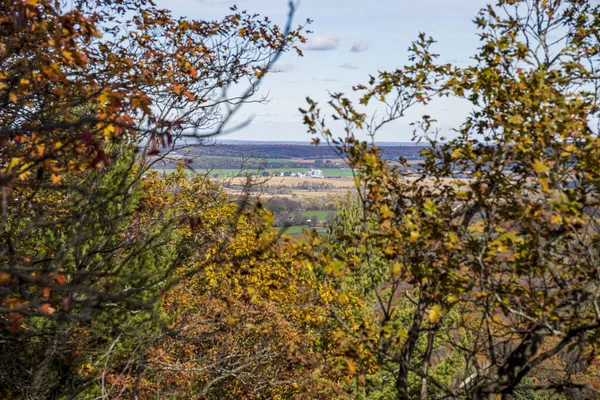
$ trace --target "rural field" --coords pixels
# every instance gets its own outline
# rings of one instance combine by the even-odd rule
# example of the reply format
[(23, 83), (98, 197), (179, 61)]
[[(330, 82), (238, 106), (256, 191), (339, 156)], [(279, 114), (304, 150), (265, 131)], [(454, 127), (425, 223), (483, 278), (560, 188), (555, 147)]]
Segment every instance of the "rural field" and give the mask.
[[(235, 177), (240, 174), (245, 175), (250, 174), (259, 176), (263, 173), (266, 172), (272, 175), (276, 173), (306, 173), (308, 168), (280, 168), (258, 169), (251, 169), (229, 168), (227, 169), (194, 169), (195, 172), (200, 173), (207, 173), (214, 176), (223, 177)], [(352, 177), (353, 175), (352, 170), (339, 168), (319, 168), (325, 177)], [(168, 174), (174, 171), (174, 169), (167, 169), (157, 168), (156, 171), (163, 172)], [(189, 173), (193, 173), (191, 169)]]

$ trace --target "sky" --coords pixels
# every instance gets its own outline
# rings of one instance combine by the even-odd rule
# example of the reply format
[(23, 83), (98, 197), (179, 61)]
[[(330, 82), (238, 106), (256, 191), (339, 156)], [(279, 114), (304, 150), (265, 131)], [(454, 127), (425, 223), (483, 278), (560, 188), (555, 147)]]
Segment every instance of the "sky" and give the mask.
[[(314, 21), (309, 28), (313, 32), (303, 50), (304, 56), (299, 58), (294, 52), (284, 54), (280, 59), (274, 73), (268, 74), (261, 85), (260, 92), (268, 95), (271, 101), (263, 105), (247, 104), (236, 117), (237, 122), (252, 118), (251, 124), (238, 131), (229, 134), (223, 139), (309, 142), (311, 137), (306, 131), (298, 107), (305, 107), (307, 95), (322, 103), (328, 100), (328, 93), (343, 92), (353, 98), (351, 86), (362, 83), (367, 84), (370, 75), (375, 75), (380, 71), (390, 71), (408, 63), (408, 47), (421, 31), (438, 40), (433, 50), (440, 55), (440, 62), (451, 62), (460, 66), (468, 65), (479, 44), (473, 20), (479, 9), (487, 5), (485, 0), (301, 0), (294, 20), (300, 23), (309, 18)], [(238, 9), (269, 16), (274, 23), (285, 25), (288, 8), (287, 0), (158, 0), (158, 6), (172, 10), (174, 15), (195, 19), (218, 19), (228, 14), (231, 6), (235, 4)], [(378, 133), (376, 140), (401, 142), (410, 141), (413, 135), (410, 123), (419, 119), (421, 115), (428, 114), (439, 120), (439, 127), (446, 136), (452, 137), (452, 131), (469, 112), (468, 105), (455, 99), (433, 101), (426, 109), (418, 108), (410, 110), (405, 117)]]

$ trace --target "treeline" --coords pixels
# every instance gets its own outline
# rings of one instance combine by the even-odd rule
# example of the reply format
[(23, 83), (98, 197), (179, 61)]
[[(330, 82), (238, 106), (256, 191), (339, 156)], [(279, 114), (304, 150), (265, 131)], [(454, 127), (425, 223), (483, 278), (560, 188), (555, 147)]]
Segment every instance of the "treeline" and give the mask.
[[(317, 198), (296, 200), (290, 199), (283, 197), (275, 197), (264, 201), (263, 207), (272, 212), (274, 217), (273, 224), (274, 227), (296, 226), (307, 225), (312, 227), (321, 226), (327, 226), (332, 223), (337, 207), (340, 203), (341, 199), (331, 198), (330, 200)], [(327, 218), (321, 221), (317, 214), (309, 214), (315, 211), (330, 211)], [(309, 216), (304, 216), (303, 210), (308, 212)]]
[(173, 155), (169, 157), (155, 159), (153, 165), (153, 169), (176, 169), (178, 163), (185, 162), (187, 166), (193, 169), (210, 171), (215, 174), (219, 174), (219, 170), (223, 169), (232, 170), (238, 170), (241, 175), (252, 173), (260, 175), (264, 173), (266, 175), (271, 175), (271, 171), (276, 175), (288, 169), (302, 169), (307, 170), (311, 168), (347, 168), (346, 164), (321, 159), (306, 161), (283, 160), (271, 161), (267, 159), (239, 157), (218, 157), (212, 156), (209, 158), (198, 156), (185, 155), (184, 157), (177, 157)]
[[(209, 146), (187, 147), (182, 147), (177, 149), (178, 153), (188, 155), (193, 158), (197, 156), (200, 160), (203, 155), (240, 158), (277, 159), (291, 159), (295, 158), (313, 160), (339, 159), (339, 154), (335, 149), (330, 147), (325, 144), (317, 146), (305, 145), (273, 144), (214, 144)], [(402, 145), (400, 146), (383, 146), (381, 149), (383, 158), (391, 160), (395, 160), (401, 157), (409, 159), (418, 159), (422, 158), (420, 152), (428, 147), (428, 145)]]
[(258, 159), (254, 158), (250, 159), (228, 157), (224, 158), (213, 157), (209, 159), (203, 159), (200, 157), (191, 161), (191, 166), (196, 169), (210, 170), (229, 169), (236, 169), (255, 172), (261, 172), (268, 169), (277, 171), (278, 170), (282, 171), (293, 168), (298, 169), (321, 168), (343, 168), (348, 166), (340, 163), (335, 163), (330, 160), (323, 160), (319, 159), (308, 162), (302, 162), (291, 160), (279, 160), (276, 162), (269, 162), (268, 159)]
[[(279, 195), (283, 195), (287, 194), (292, 195), (299, 191), (322, 192), (329, 192), (336, 187), (331, 183), (320, 180), (316, 180), (312, 181), (308, 180), (289, 185), (274, 185), (270, 186), (267, 181), (262, 181), (258, 178), (254, 177), (254, 174), (246, 174), (240, 173), (239, 177), (246, 177), (250, 182), (258, 180), (258, 182), (251, 184), (244, 182), (235, 183), (231, 182), (225, 182), (225, 186), (230, 189), (252, 193), (259, 193)], [(264, 175), (266, 179), (269, 175)]]

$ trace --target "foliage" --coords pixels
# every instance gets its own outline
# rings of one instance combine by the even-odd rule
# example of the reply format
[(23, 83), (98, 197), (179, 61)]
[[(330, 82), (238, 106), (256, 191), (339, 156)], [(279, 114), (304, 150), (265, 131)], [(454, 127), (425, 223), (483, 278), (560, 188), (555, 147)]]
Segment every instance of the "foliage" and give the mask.
[(163, 296), (162, 312), (170, 318), (166, 331), (156, 337), (135, 363), (145, 365), (140, 376), (134, 367), (115, 369), (106, 377), (106, 392), (127, 397), (134, 389), (143, 397), (167, 397), (186, 398), (196, 395), (210, 398), (277, 397), (283, 398), (302, 397), (309, 391), (311, 397), (317, 393), (330, 393), (332, 385), (327, 383), (316, 368), (323, 358), (318, 349), (319, 332), (327, 322), (326, 302), (315, 299), (322, 293), (327, 293), (327, 287), (319, 283), (310, 269), (292, 259), (276, 245), (277, 235), (271, 228), (272, 214), (264, 211), (256, 211), (227, 200), (224, 191), (203, 176), (187, 177), (182, 168), (165, 179), (152, 172), (143, 182), (144, 198), (142, 208), (149, 218), (158, 216), (163, 209), (174, 210), (188, 222), (179, 228), (177, 234), (180, 238), (172, 245), (176, 254), (187, 254), (186, 261), (177, 270), (178, 284)]
[[(363, 93), (358, 107), (342, 94), (332, 94), (333, 119), (345, 122), (346, 136), (337, 138), (316, 103), (309, 99), (309, 108), (303, 111), (308, 130), (335, 147), (356, 172), (362, 212), (357, 227), (335, 237), (344, 243), (324, 246), (316, 239), (310, 246), (321, 249), (315, 259), (327, 275), (355, 280), (354, 267), (366, 264), (369, 271), (385, 271), (383, 284), (370, 288), (377, 307), (369, 329), (347, 330), (346, 335), (360, 339), (369, 355), (378, 360), (378, 369), (391, 365), (397, 399), (446, 397), (479, 399), (542, 390), (597, 392), (595, 369), (599, 328), (597, 199), (600, 143), (597, 130), (600, 7), (588, 1), (499, 0), (495, 6), (485, 7), (475, 19), (482, 43), (471, 66), (463, 68), (438, 63), (431, 47), (435, 41), (423, 34), (411, 47), (410, 64), (393, 72), (383, 72), (355, 89)], [(365, 131), (374, 137), (378, 130), (402, 116), (411, 105), (428, 103), (438, 96), (452, 96), (469, 101), (474, 109), (457, 131), (459, 136), (447, 142), (440, 138), (435, 119), (427, 115), (415, 124), (415, 138), (429, 143), (420, 177), (412, 179), (383, 159), (377, 145), (359, 140), (354, 134)], [(435, 369), (452, 356), (461, 360), (448, 377), (439, 380)], [(384, 118), (369, 117), (360, 107), (375, 103), (388, 108)], [(407, 300), (414, 306), (399, 330), (397, 324)], [(440, 362), (432, 349), (440, 349), (448, 354)], [(582, 363), (574, 374), (572, 360)], [(526, 377), (537, 378), (526, 385)]]
[[(161, 317), (153, 312), (152, 304), (159, 294), (176, 256), (168, 245), (173, 225), (168, 219), (146, 226), (134, 215), (140, 201), (139, 172), (132, 171), (134, 151), (127, 148), (112, 167), (72, 177), (64, 174), (65, 185), (19, 185), (12, 190), (6, 209), (6, 240), (13, 248), (4, 255), (1, 290), (3, 327), (0, 337), (2, 372), (0, 376), (3, 396), (16, 397), (19, 393), (34, 397), (55, 396), (62, 390), (87, 385), (90, 376), (79, 372), (83, 365), (100, 362), (103, 352), (111, 345), (117, 353), (131, 352), (139, 338), (152, 333)], [(111, 343), (115, 337), (121, 337), (117, 346)]]
[[(316, 102), (309, 99), (303, 118), (316, 143), (324, 139), (352, 170), (359, 198), (348, 198), (328, 220), (326, 235), (310, 229), (299, 239), (278, 235), (271, 225), (305, 223), (302, 210), (335, 209), (334, 202), (276, 200), (265, 204), (245, 196), (231, 198), (205, 175), (190, 176), (182, 165), (165, 177), (147, 169), (181, 136), (200, 138), (222, 133), (236, 110), (251, 97), (279, 54), (303, 40), (303, 27), (282, 29), (265, 19), (236, 10), (219, 22), (176, 19), (150, 2), (136, 0), (63, 2), (6, 0), (0, 12), (0, 130), (3, 134), (0, 155), (0, 396), (10, 398), (213, 398), (503, 399), (588, 398), (600, 392), (597, 355), (600, 335), (599, 231), (600, 143), (598, 128), (600, 7), (587, 0), (502, 0), (485, 8), (475, 18), (482, 42), (471, 67), (438, 64), (433, 39), (421, 34), (411, 47), (409, 64), (354, 88), (362, 94), (357, 106), (342, 94), (332, 94), (333, 119), (345, 122), (344, 136), (337, 138)], [(415, 123), (415, 140), (429, 144), (422, 149), (423, 168), (408, 178), (406, 159), (392, 165), (373, 139), (381, 128), (404, 116), (407, 109), (448, 95), (472, 103), (472, 111), (449, 142), (440, 137), (435, 118), (427, 115)], [(226, 89), (246, 81), (247, 87), (240, 97), (228, 97)], [(361, 110), (377, 104), (387, 113), (376, 119)], [(368, 132), (371, 142), (358, 140), (358, 132)]]
[[(150, 139), (150, 153), (157, 154), (159, 142), (170, 144), (180, 134), (204, 137), (219, 133), (231, 115), (255, 90), (257, 84), (280, 53), (301, 39), (300, 30), (282, 29), (268, 20), (233, 9), (232, 14), (219, 21), (197, 21), (173, 18), (167, 10), (158, 9), (150, 2), (134, 0), (118, 1), (84, 1), (68, 4), (43, 0), (26, 2), (5, 0), (0, 16), (1, 52), (0, 99), (4, 107), (0, 123), (3, 140), (2, 148), (3, 180), (6, 184), (17, 178), (43, 172), (51, 175), (54, 182), (59, 181), (61, 171), (98, 164), (108, 159), (101, 143), (144, 135)], [(246, 81), (249, 88), (244, 95), (231, 98), (223, 94), (223, 89)], [(221, 108), (225, 103), (233, 108), (224, 114)]]
[[(186, 218), (185, 209), (162, 209), (150, 215), (146, 212), (144, 175), (153, 161), (147, 156), (161, 156), (161, 147), (168, 152), (182, 136), (203, 139), (225, 131), (232, 115), (255, 94), (259, 83), (282, 52), (292, 49), (302, 38), (303, 26), (292, 29), (293, 5), (286, 26), (281, 28), (265, 18), (234, 9), (220, 21), (180, 20), (146, 0), (52, 1), (4, 1), (0, 9), (0, 133), (0, 194), (2, 207), (0, 225), (0, 396), (5, 397), (49, 398), (106, 395), (106, 378), (113, 369), (141, 368), (133, 355), (138, 354), (165, 328), (165, 315), (157, 301), (179, 281), (172, 274), (202, 250), (177, 246), (183, 239), (180, 226), (196, 222)], [(227, 243), (230, 221), (221, 221), (220, 229), (206, 231), (206, 236)], [(232, 97), (227, 93), (234, 85), (242, 93)]]

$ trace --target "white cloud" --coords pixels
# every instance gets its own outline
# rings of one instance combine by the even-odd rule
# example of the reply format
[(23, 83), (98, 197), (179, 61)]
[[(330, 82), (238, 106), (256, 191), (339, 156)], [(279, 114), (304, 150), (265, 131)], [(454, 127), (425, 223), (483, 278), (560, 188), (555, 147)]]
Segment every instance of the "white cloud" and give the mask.
[(284, 73), (292, 71), (294, 69), (294, 65), (290, 63), (279, 63), (275, 65), (270, 69), (270, 73)]
[(312, 36), (308, 41), (308, 42), (301, 46), (302, 50), (324, 51), (328, 51), (337, 49), (339, 45), (340, 39), (334, 36)]
[(368, 51), (370, 47), (370, 42), (362, 40), (358, 40), (360, 41), (355, 41), (350, 49), (350, 52), (354, 52), (357, 53)]
[(199, 0), (199, 2), (201, 2), (213, 4), (218, 4), (233, 5), (240, 1), (240, 0)]
[(358, 70), (359, 68), (359, 67), (355, 65), (348, 62), (346, 62), (342, 64), (341, 63), (340, 68), (342, 68), (352, 70)]

